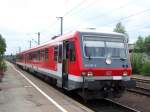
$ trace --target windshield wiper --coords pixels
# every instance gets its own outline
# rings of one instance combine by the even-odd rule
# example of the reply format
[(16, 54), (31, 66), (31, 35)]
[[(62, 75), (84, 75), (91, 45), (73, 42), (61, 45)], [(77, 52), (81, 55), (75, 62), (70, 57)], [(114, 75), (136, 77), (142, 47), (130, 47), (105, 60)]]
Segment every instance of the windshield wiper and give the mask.
[(85, 45), (85, 53), (89, 60), (91, 60), (91, 56), (88, 52), (86, 44)]
[(127, 59), (124, 57), (120, 57), (121, 62), (122, 61), (125, 61)]
[(88, 59), (91, 60), (91, 56), (89, 55), (88, 54)]

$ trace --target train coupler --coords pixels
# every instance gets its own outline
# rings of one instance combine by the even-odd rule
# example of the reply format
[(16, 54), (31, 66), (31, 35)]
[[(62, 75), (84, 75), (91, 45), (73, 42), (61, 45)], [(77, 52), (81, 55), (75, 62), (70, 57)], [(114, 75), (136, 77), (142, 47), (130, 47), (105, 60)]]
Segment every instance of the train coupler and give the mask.
[(131, 79), (132, 80), (127, 81), (123, 81), (123, 83), (125, 87), (125, 88), (129, 89), (137, 87), (136, 86), (136, 81), (135, 81)]

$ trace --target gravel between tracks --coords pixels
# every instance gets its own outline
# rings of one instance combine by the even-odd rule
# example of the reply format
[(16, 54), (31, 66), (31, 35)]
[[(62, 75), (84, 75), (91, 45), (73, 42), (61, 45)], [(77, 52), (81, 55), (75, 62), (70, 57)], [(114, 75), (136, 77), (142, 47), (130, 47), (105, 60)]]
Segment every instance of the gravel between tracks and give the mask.
[(150, 97), (149, 97), (142, 95), (141, 95), (134, 93), (126, 91), (122, 97), (120, 98), (111, 99), (113, 100), (128, 106), (135, 109), (140, 111), (143, 112), (150, 112)]

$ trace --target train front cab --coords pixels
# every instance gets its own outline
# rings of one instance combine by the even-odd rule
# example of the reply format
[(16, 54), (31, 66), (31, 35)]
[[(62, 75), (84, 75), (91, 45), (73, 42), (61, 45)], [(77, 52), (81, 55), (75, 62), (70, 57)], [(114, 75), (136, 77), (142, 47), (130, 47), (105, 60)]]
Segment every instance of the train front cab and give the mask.
[(135, 82), (130, 79), (131, 71), (131, 66), (130, 61), (128, 55), (128, 46), (127, 39), (124, 35), (120, 34), (101, 33), (85, 32), (76, 32), (73, 36), (73, 37), (62, 41), (59, 45), (58, 50), (58, 57), (57, 70), (58, 74), (62, 74), (62, 78), (60, 80), (62, 81), (57, 81), (57, 85), (64, 88), (64, 89), (71, 90), (75, 90), (83, 97), (94, 98), (113, 97), (117, 97), (121, 95), (126, 88), (136, 87), (135, 86)]
[(126, 36), (121, 34), (113, 33), (115, 34), (105, 33), (96, 33), (80, 32), (81, 51), (82, 57), (82, 61), (83, 65), (81, 69), (81, 74), (83, 78), (81, 95), (89, 97), (94, 97), (98, 98), (105, 97), (118, 97), (123, 93), (126, 88), (131, 88), (135, 87), (135, 82), (130, 79), (131, 71), (131, 66), (128, 53), (128, 44)]

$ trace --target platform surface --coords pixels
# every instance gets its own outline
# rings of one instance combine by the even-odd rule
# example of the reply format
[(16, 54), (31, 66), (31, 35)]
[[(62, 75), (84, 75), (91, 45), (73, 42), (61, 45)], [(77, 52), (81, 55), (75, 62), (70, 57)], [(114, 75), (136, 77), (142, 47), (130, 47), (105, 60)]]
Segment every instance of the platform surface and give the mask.
[[(49, 85), (35, 77), (25, 72), (20, 72), (26, 77), (42, 91), (44, 93), (42, 93), (24, 78), (20, 73), (16, 71), (13, 65), (7, 62), (8, 68), (3, 79), (3, 82), (0, 83), (0, 89), (1, 87), (0, 94), (0, 112), (92, 112), (92, 110), (91, 110), (79, 103), (75, 101)], [(43, 94), (46, 94), (47, 96), (46, 98)]]

